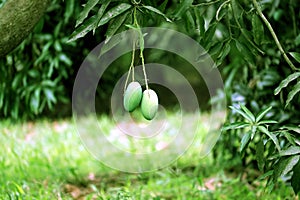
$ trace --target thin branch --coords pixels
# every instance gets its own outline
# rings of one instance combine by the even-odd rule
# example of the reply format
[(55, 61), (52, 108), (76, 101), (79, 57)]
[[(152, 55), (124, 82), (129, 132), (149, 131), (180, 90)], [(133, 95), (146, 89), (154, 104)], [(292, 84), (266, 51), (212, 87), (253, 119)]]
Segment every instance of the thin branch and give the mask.
[(267, 19), (262, 12), (256, 0), (252, 0), (253, 3), (256, 10), (258, 14), (265, 24), (269, 30), (279, 50), (283, 56), (285, 60), (291, 68), (291, 69), (295, 71), (298, 70), (291, 61), (288, 57), (282, 46), (277, 37), (277, 36), (268, 20)]

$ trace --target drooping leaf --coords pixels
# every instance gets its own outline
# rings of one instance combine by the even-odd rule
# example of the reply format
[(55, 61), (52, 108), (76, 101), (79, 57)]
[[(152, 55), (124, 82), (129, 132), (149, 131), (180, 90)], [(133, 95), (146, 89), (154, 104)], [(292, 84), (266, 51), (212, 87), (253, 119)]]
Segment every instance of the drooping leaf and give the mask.
[(205, 30), (205, 22), (204, 18), (200, 15), (200, 12), (198, 8), (194, 7), (194, 13), (196, 17), (196, 29), (198, 33), (200, 36), (204, 36)]
[(285, 86), (286, 88), (288, 84), (292, 81), (298, 78), (299, 76), (300, 78), (300, 72), (296, 72), (290, 75), (282, 81), (276, 89), (275, 88), (274, 94), (277, 95)]
[(257, 16), (259, 15), (253, 14), (252, 17), (252, 21), (251, 19), (252, 25), (252, 31), (254, 38), (254, 42), (257, 44), (261, 44), (261, 43), (263, 40), (264, 34), (265, 36), (264, 31), (264, 27), (259, 17)]
[(158, 8), (159, 8), (159, 10), (165, 11), (166, 6), (168, 2), (168, 0), (164, 0), (164, 2), (160, 4)]
[(283, 150), (280, 152), (280, 156), (286, 156), (300, 154), (300, 146), (292, 146), (288, 148), (284, 150)]
[(166, 15), (159, 10), (151, 6), (149, 6), (143, 5), (143, 7), (150, 11), (160, 15), (164, 17), (166, 21), (171, 22), (172, 22)]
[(245, 136), (243, 136), (241, 141), (240, 152), (242, 152), (243, 151), (250, 141), (251, 135), (251, 131), (248, 131), (248, 132), (243, 135)]
[(107, 43), (110, 39), (118, 30), (122, 24), (123, 24), (127, 17), (129, 13), (130, 12), (127, 12), (115, 18), (114, 20), (108, 28), (105, 35), (106, 35), (106, 38), (105, 43)]
[(300, 161), (298, 161), (297, 165), (294, 166), (293, 170), (293, 174), (291, 180), (291, 184), (295, 193), (295, 194), (299, 194), (300, 192)]
[(259, 170), (262, 171), (264, 170), (265, 161), (264, 156), (264, 144), (262, 139), (260, 139), (258, 143), (256, 145), (256, 158)]
[(272, 106), (270, 106), (265, 109), (261, 111), (257, 114), (256, 119), (255, 121), (258, 122), (272, 109)]
[(238, 129), (243, 128), (249, 126), (249, 123), (243, 122), (233, 122), (235, 123), (226, 124), (223, 126), (222, 131), (233, 129)]
[(187, 30), (190, 31), (195, 32), (196, 28), (194, 19), (190, 11), (188, 10), (186, 13), (185, 17), (186, 21)]
[(122, 3), (118, 5), (117, 6), (110, 9), (109, 11), (105, 13), (99, 22), (97, 26), (101, 26), (105, 24), (110, 20), (126, 11), (132, 7), (130, 4), (124, 3)]
[(40, 90), (41, 92), (40, 88), (36, 88), (34, 92), (31, 96), (30, 101), (30, 107), (32, 111), (36, 114), (38, 114), (39, 110), (40, 102)]
[(258, 129), (263, 133), (264, 133), (272, 140), (276, 147), (279, 152), (281, 151), (281, 149), (279, 143), (279, 142), (276, 136), (268, 130), (267, 129), (266, 127), (262, 126), (258, 126)]
[(86, 34), (92, 30), (94, 26), (97, 22), (97, 20), (96, 16), (93, 16), (91, 17), (87, 20), (72, 33), (69, 40), (67, 41), (70, 42), (74, 41), (80, 38), (85, 36)]
[(289, 52), (290, 55), (299, 63), (300, 63), (300, 53), (296, 52)]
[(79, 15), (78, 19), (77, 19), (75, 27), (78, 27), (78, 25), (82, 24), (83, 21), (87, 18), (89, 13), (97, 4), (100, 0), (88, 0), (82, 11)]
[(288, 105), (293, 99), (296, 94), (300, 92), (300, 82), (298, 82), (292, 89), (288, 94), (288, 95), (285, 107), (289, 106)]
[(274, 172), (273, 177), (277, 180), (280, 176), (284, 176), (285, 175), (292, 170), (295, 165), (296, 165), (299, 160), (300, 156), (298, 155), (296, 156), (286, 157), (279, 159), (278, 163), (276, 164), (274, 168)]
[(174, 18), (180, 18), (192, 4), (193, 2), (193, 0), (185, 0), (181, 2), (180, 5), (177, 6), (177, 8), (174, 13)]
[(246, 61), (253, 64), (255, 63), (254, 60), (255, 60), (252, 53), (247, 46), (243, 44), (237, 40), (235, 40), (236, 46), (238, 50)]
[(97, 27), (98, 27), (98, 23), (99, 24), (102, 17), (110, 2), (111, 1), (106, 1), (106, 2), (102, 4), (98, 11), (96, 16), (97, 20), (95, 21), (97, 21), (94, 25), (93, 30), (93, 34), (94, 34)]

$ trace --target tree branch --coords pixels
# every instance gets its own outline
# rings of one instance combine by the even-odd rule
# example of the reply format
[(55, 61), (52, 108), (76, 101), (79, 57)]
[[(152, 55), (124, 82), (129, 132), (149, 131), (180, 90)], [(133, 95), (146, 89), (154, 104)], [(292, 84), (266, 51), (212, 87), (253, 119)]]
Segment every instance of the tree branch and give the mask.
[(253, 3), (256, 10), (258, 14), (265, 24), (269, 30), (279, 50), (283, 56), (285, 60), (291, 68), (291, 69), (295, 71), (298, 70), (291, 61), (288, 57), (283, 48), (277, 37), (277, 36), (268, 20), (267, 19), (262, 12), (256, 0), (252, 0)]
[(6, 55), (10, 52), (16, 47), (27, 37), (44, 13), (50, 2), (49, 0), (8, 0), (3, 6), (0, 10), (0, 58)]

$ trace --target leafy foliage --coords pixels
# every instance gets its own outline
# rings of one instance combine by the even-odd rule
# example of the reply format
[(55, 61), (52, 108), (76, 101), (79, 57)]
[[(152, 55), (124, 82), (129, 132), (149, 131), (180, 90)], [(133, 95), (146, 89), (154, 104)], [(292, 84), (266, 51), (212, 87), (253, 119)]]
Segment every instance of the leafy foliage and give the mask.
[[(226, 97), (231, 105), (227, 123), (223, 128), (223, 134), (220, 140), (223, 157), (226, 151), (232, 160), (238, 156), (243, 156), (243, 164), (258, 168), (263, 174), (260, 178), (268, 180), (269, 189), (272, 189), (280, 177), (290, 180), (295, 193), (299, 193), (300, 163), (299, 159), (300, 105), (299, 63), (300, 59), (300, 17), (298, 13), (300, 4), (295, 0), (284, 1), (280, 0), (273, 1), (217, 0), (206, 1), (198, 0), (175, 1), (163, 0), (158, 1), (138, 0), (107, 1), (103, 0), (87, 0), (82, 8), (75, 0), (65, 0), (66, 12), (63, 20), (54, 17), (43, 22), (50, 22), (51, 34), (46, 34), (42, 21), (33, 34), (14, 53), (7, 56), (1, 63), (10, 67), (1, 68), (0, 97), (0, 107), (3, 111), (3, 115), (17, 117), (20, 107), (33, 115), (42, 112), (46, 107), (50, 108), (59, 101), (63, 101), (66, 96), (62, 81), (71, 75), (72, 68), (77, 58), (69, 56), (73, 54), (79, 57), (84, 53), (74, 52), (75, 47), (82, 50), (82, 40), (93, 35), (98, 38), (105, 34), (106, 44), (113, 35), (127, 29), (132, 28), (137, 30), (141, 27), (150, 26), (163, 26), (179, 30), (192, 37), (203, 46), (215, 61), (216, 67), (220, 67), (225, 78)], [(73, 33), (63, 30), (71, 24), (75, 26)], [(198, 62), (205, 57), (206, 53), (195, 58)], [(140, 38), (139, 45), (143, 48), (143, 40)], [(29, 52), (30, 57), (21, 53), (25, 51)], [(52, 10), (60, 10), (53, 4)], [(77, 20), (72, 20), (72, 16), (77, 16)], [(157, 58), (164, 58), (162, 53)], [(73, 53), (65, 54), (66, 50)], [(31, 42), (34, 37), (36, 42)], [(56, 4), (61, 6), (61, 2)], [(106, 85), (111, 83), (112, 79)]]

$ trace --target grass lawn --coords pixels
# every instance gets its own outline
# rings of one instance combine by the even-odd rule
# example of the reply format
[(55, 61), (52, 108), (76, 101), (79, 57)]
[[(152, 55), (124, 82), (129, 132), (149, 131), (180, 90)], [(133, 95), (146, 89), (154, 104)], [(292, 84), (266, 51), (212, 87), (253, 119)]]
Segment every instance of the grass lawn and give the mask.
[[(116, 171), (100, 163), (84, 148), (78, 135), (72, 119), (66, 119), (55, 121), (41, 120), (34, 122), (12, 124), (10, 121), (2, 121), (0, 125), (0, 199), (143, 199), (227, 199), (295, 199), (291, 188), (280, 182), (270, 194), (265, 191), (265, 182), (254, 181), (250, 184), (247, 178), (246, 170), (239, 170), (229, 171), (227, 167), (233, 165), (233, 161), (221, 162), (212, 159), (212, 153), (202, 159), (199, 155), (199, 149), (195, 146), (191, 148), (179, 159), (168, 167), (152, 172), (135, 174)], [(102, 117), (98, 120), (104, 120), (108, 127), (113, 126), (113, 122), (107, 117)], [(205, 124), (199, 134), (205, 135)]]

